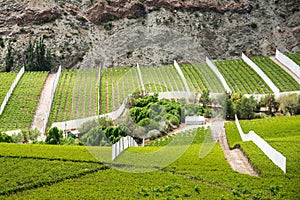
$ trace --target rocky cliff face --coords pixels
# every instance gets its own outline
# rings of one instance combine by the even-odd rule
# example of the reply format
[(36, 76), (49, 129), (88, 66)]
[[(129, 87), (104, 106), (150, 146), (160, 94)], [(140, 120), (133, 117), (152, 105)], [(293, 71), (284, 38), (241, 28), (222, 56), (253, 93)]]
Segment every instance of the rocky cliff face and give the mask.
[(202, 62), (207, 55), (215, 59), (222, 59), (239, 57), (242, 51), (250, 55), (263, 54), (275, 54), (275, 47), (287, 52), (300, 52), (300, 2), (296, 0), (285, 1), (275, 0), (270, 1), (260, 0), (247, 1), (243, 0), (223, 0), (218, 1), (212, 0), (203, 0), (199, 1), (191, 0), (180, 1), (176, 0), (141, 0), (137, 1), (119, 0), (69, 0), (65, 1), (59, 0), (0, 0), (0, 31), (0, 36), (3, 42), (0, 53), (0, 69), (3, 64), (7, 46), (10, 41), (15, 50), (16, 65), (22, 65), (22, 57), (28, 41), (43, 36), (47, 45), (51, 50), (57, 64), (61, 64), (66, 67), (93, 67), (102, 64), (109, 67), (114, 66), (131, 66), (137, 63), (141, 65), (155, 65), (170, 64), (175, 59), (181, 62)]

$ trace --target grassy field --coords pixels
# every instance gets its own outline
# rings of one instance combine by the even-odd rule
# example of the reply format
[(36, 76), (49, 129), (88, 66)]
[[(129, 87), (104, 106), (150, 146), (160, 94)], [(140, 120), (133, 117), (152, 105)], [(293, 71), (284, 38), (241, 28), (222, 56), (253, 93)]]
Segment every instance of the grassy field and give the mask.
[(45, 81), (48, 74), (48, 72), (25, 72), (17, 85), (10, 98), (4, 110), (4, 111), (0, 117), (0, 130), (8, 130), (25, 129), (29, 129), (33, 118), (35, 113), (36, 107), (38, 103), (40, 94)]
[[(104, 165), (90, 154), (91, 150), (85, 147), (34, 145), (0, 144), (0, 161), (1, 169), (5, 169), (1, 174), (1, 192), (0, 199), (45, 199), (51, 197), (51, 199), (155, 199), (256, 199), (299, 199), (299, 174), (296, 170), (296, 165), (288, 166), (288, 173), (284, 174), (270, 163), (267, 158), (263, 157), (258, 149), (250, 145), (245, 151), (253, 161), (260, 156), (259, 162), (255, 162), (260, 173), (260, 177), (252, 177), (234, 172), (226, 160), (220, 146), (217, 142), (210, 153), (205, 158), (199, 158), (199, 151), (202, 147), (204, 139), (209, 132), (203, 129), (199, 129), (192, 143), (181, 157), (174, 162), (160, 170), (144, 173), (132, 173), (124, 172), (122, 165)], [(126, 158), (126, 153), (136, 153), (140, 155), (163, 150), (167, 144), (177, 137), (168, 137), (166, 143), (160, 139), (150, 146), (131, 148), (118, 158), (119, 162)], [(110, 147), (94, 147), (97, 152), (110, 155)], [(297, 162), (297, 156), (290, 156), (291, 152), (287, 157), (289, 162)], [(22, 168), (24, 162), (28, 162), (28, 166)], [(230, 135), (235, 134), (232, 129)], [(292, 120), (297, 121), (299, 117)], [(247, 145), (243, 143), (242, 148)]]

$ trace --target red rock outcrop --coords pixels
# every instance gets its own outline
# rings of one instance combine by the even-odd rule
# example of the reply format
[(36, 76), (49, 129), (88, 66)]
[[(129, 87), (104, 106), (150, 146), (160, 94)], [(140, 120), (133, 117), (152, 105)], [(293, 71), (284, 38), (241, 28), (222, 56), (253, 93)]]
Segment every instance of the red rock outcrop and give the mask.
[(205, 1), (203, 2), (191, 0), (184, 1), (176, 0), (142, 0), (138, 1), (118, 0), (109, 0), (111, 1), (103, 0), (98, 0), (98, 2), (92, 7), (85, 12), (88, 19), (94, 23), (98, 24), (109, 21), (128, 17), (129, 18), (136, 18), (145, 16), (147, 13), (160, 8), (163, 8), (171, 10), (189, 10), (214, 11), (222, 13), (229, 11), (240, 13), (247, 13), (251, 12), (252, 6), (247, 4), (237, 3), (217, 3), (214, 1)]

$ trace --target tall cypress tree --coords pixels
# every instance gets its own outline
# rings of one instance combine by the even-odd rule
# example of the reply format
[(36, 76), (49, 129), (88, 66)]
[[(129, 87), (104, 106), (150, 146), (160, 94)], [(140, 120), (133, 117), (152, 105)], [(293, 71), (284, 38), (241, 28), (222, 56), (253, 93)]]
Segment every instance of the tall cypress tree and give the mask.
[(25, 62), (26, 70), (31, 71), (47, 71), (51, 70), (52, 66), (53, 66), (52, 62), (51, 51), (46, 49), (46, 45), (44, 43), (43, 37), (42, 37), (38, 39), (40, 40), (35, 40), (34, 44), (30, 43), (32, 42), (30, 41), (25, 54)]
[(31, 41), (32, 40), (30, 40), (27, 48), (25, 54), (25, 67), (27, 71), (32, 71), (34, 68), (34, 46)]
[(13, 62), (13, 57), (12, 53), (13, 49), (11, 46), (11, 42), (10, 44), (9, 42), (7, 52), (5, 58), (5, 70), (6, 72), (10, 72), (13, 66), (14, 60)]

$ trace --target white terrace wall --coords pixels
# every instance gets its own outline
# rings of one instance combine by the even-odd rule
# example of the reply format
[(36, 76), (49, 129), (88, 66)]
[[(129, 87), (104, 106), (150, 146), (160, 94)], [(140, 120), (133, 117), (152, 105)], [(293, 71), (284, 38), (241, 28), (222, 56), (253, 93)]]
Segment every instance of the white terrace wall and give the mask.
[(300, 66), (299, 66), (292, 60), (288, 57), (286, 56), (277, 49), (276, 50), (276, 54), (275, 56), (278, 61), (279, 61), (291, 70), (296, 76), (300, 78)]
[(175, 59), (174, 61), (174, 65), (183, 82), (185, 86), (187, 92), (190, 93), (191, 91), (187, 83), (186, 78), (185, 78), (183, 73), (181, 69), (180, 68), (180, 67), (176, 61)]
[(224, 78), (217, 68), (213, 63), (207, 56), (206, 58), (206, 62), (208, 66), (209, 66), (219, 79), (227, 92), (228, 93), (232, 93), (232, 92)]
[(42, 133), (45, 133), (46, 131), (46, 129), (50, 113), (54, 97), (55, 93), (58, 83), (61, 73), (61, 66), (59, 66), (59, 68), (54, 79), (53, 84), (53, 85), (50, 98), (45, 112), (44, 121)]
[(143, 93), (145, 94), (146, 92), (143, 80), (141, 71), (138, 62), (137, 64), (137, 68), (140, 80), (140, 81), (142, 88)]
[(274, 93), (276, 94), (280, 92), (280, 91), (275, 85), (263, 71), (252, 61), (243, 53), (242, 54), (242, 58), (251, 68), (255, 70), (258, 75), (266, 82), (273, 92)]
[[(293, 94), (300, 95), (300, 91), (291, 91), (289, 92), (282, 92), (275, 94), (274, 93), (275, 98), (279, 98), (283, 96), (291, 95)], [(252, 96), (255, 98), (253, 99), (259, 100), (264, 97), (270, 94), (244, 94), (244, 96), (247, 96), (245, 97), (250, 98)]]
[(13, 82), (3, 101), (0, 108), (0, 116), (4, 110), (5, 107), (14, 89), (23, 75), (25, 71), (25, 69), (26, 68), (22, 67), (17, 76)]
[(82, 125), (83, 124), (89, 121), (97, 120), (98, 119), (104, 117), (110, 118), (110, 119), (114, 120), (121, 116), (125, 109), (125, 103), (123, 103), (117, 110), (110, 113), (102, 114), (103, 115), (92, 116), (87, 118), (72, 120), (61, 122), (57, 122), (53, 123), (51, 127), (59, 127), (57, 128), (63, 130), (70, 129), (77, 129), (81, 127)]
[(237, 116), (235, 114), (235, 119), (236, 125), (238, 129), (240, 135), (243, 141), (251, 141), (255, 143), (264, 153), (272, 162), (276, 165), (285, 173), (286, 173), (286, 157), (281, 154), (281, 153), (277, 151), (271, 146), (263, 139), (253, 131), (249, 131), (249, 133), (248, 134), (244, 134), (238, 120)]
[(129, 147), (136, 147), (138, 146), (134, 139), (132, 137), (128, 136), (120, 138), (120, 140), (116, 143), (112, 145), (112, 160), (113, 160), (122, 152)]

